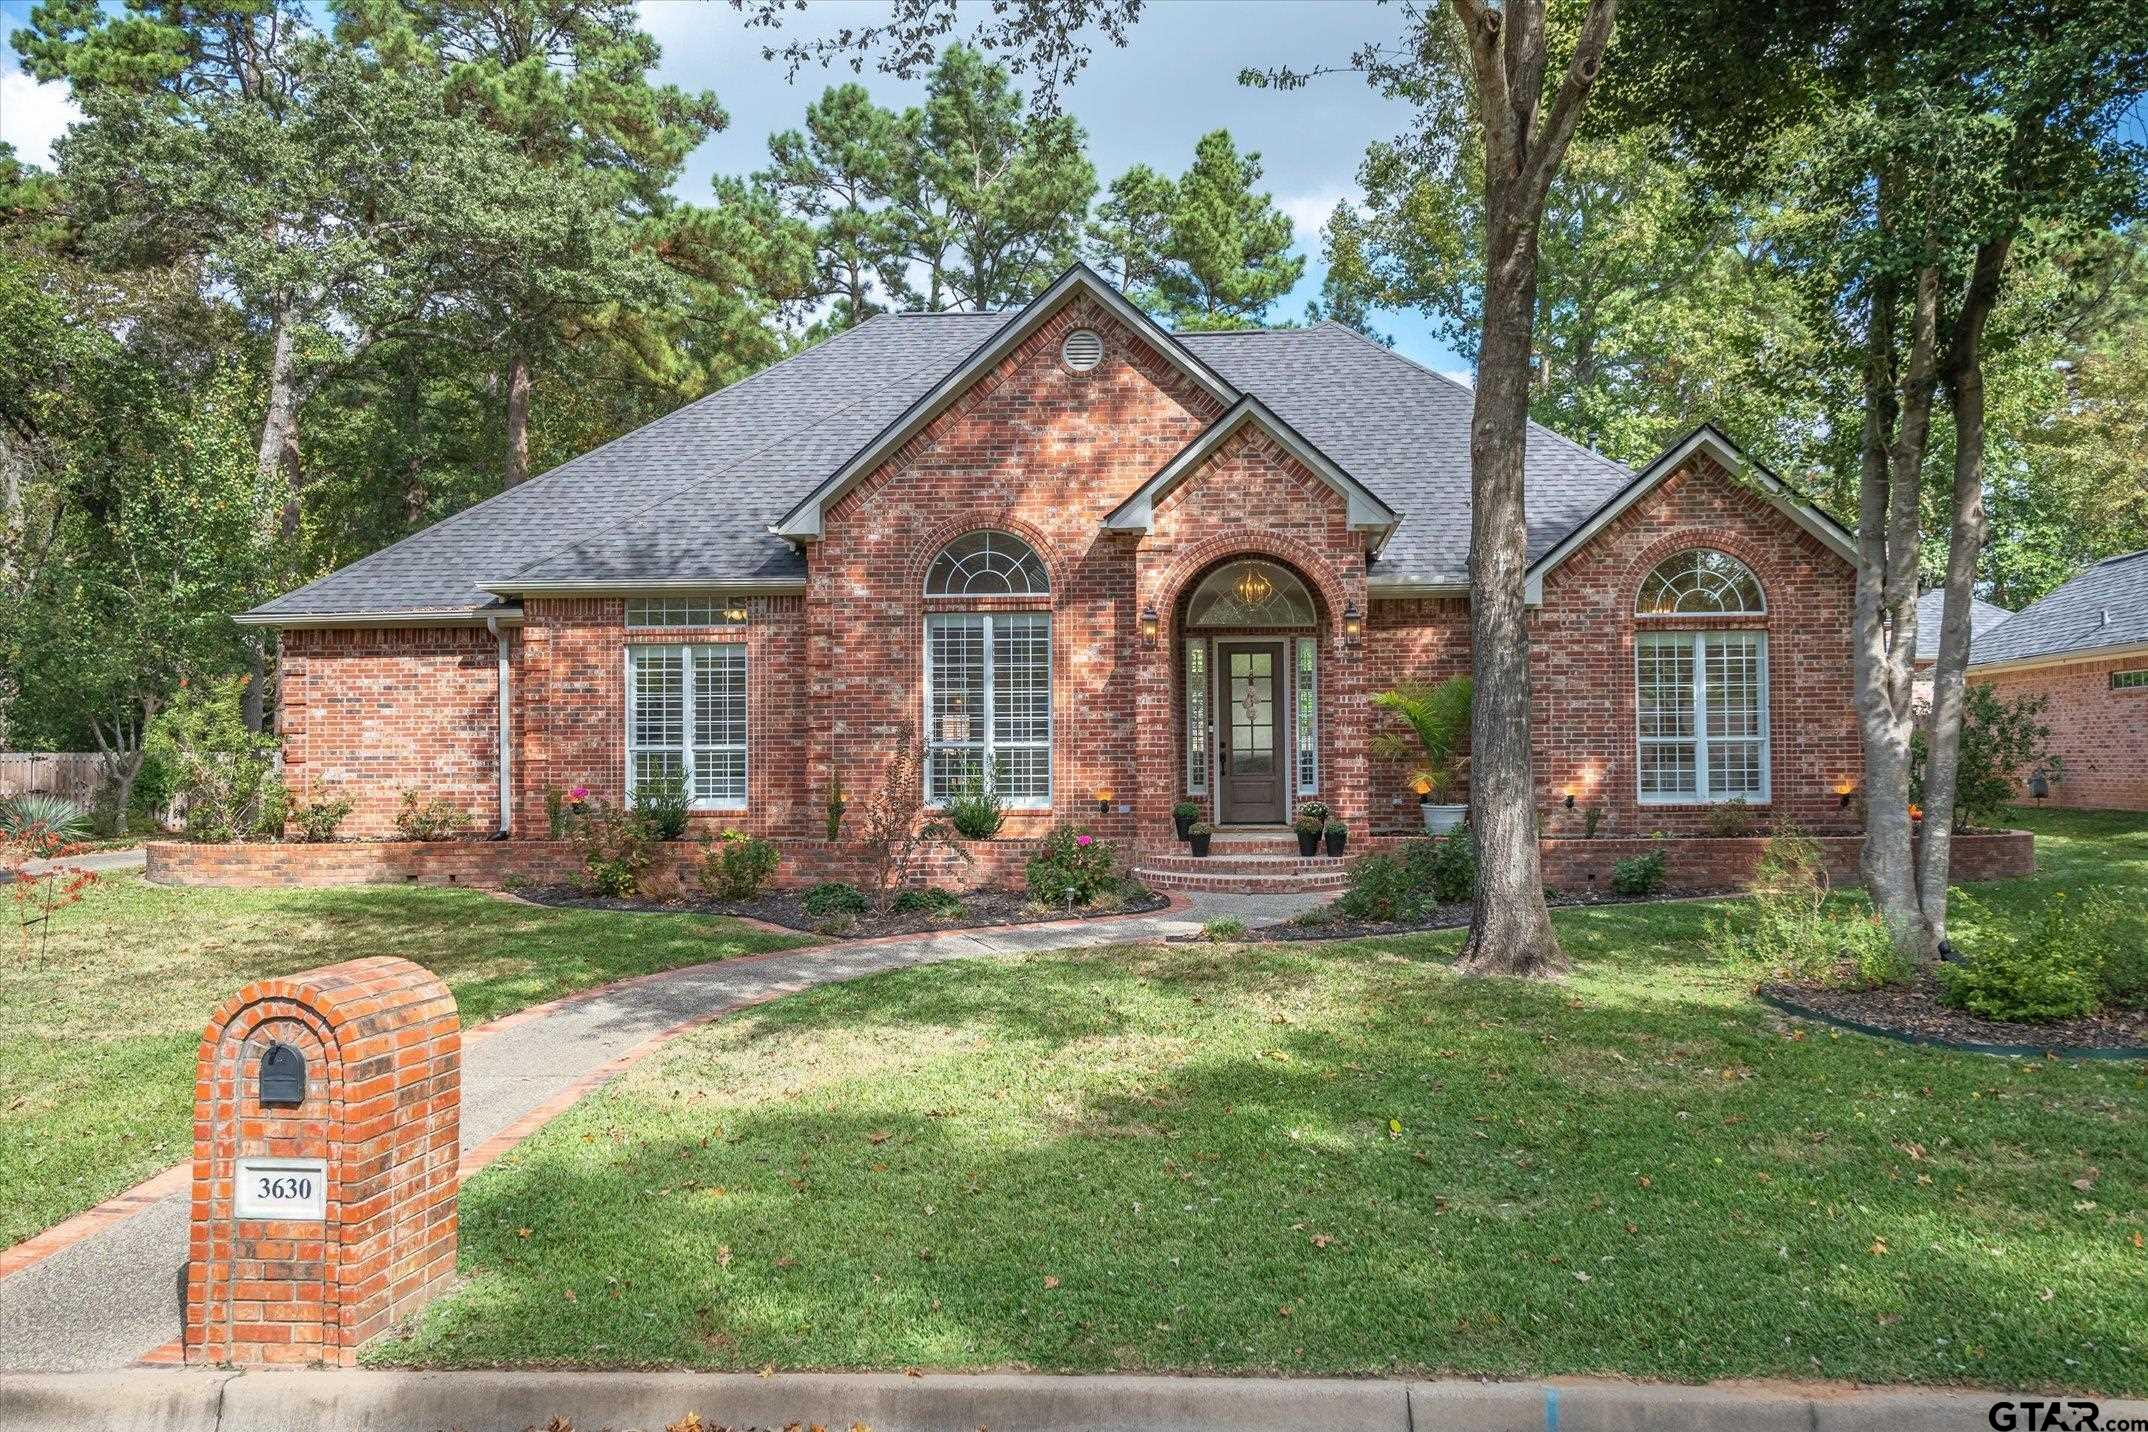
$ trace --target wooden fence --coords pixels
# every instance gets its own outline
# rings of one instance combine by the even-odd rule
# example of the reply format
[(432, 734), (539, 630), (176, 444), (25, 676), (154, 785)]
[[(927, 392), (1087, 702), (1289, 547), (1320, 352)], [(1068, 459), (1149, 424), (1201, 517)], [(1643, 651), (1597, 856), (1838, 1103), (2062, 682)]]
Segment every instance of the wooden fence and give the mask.
[(98, 782), (99, 757), (93, 753), (0, 753), (0, 799), (19, 794), (36, 792), (60, 795), (86, 806), (92, 802)]

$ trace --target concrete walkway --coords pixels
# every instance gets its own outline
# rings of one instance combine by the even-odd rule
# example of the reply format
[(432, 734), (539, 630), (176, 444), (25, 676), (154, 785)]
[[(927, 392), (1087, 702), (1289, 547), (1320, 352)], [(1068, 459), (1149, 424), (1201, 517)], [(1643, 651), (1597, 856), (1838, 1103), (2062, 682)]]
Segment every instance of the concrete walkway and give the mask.
[[(1522, 1382), (1001, 1375), (585, 1373), (527, 1371), (413, 1373), (138, 1371), (96, 1375), (0, 1377), (0, 1427), (40, 1431), (94, 1427), (110, 1432), (294, 1432), (451, 1428), (464, 1432), (517, 1432), (546, 1426), (661, 1430), (697, 1413), (702, 1427), (747, 1432), (805, 1426), (920, 1432), (989, 1427), (994, 1432), (1377, 1432), (1582, 1432), (1586, 1429), (1653, 1429), (1658, 1432), (1953, 1432), (1986, 1427), (2084, 1426), (2077, 1412), (2058, 1423), (2017, 1407), (2006, 1421), (1991, 1416), (2002, 1392), (1760, 1383), (1696, 1387), (1578, 1378)], [(2148, 1403), (2103, 1401), (2101, 1426), (2148, 1415)]]
[(41, 874), (55, 866), (106, 873), (140, 870), (146, 867), (146, 849), (140, 845), (129, 848), (83, 854), (58, 861), (32, 860), (26, 862), (19, 868), (22, 872), (34, 875)]
[[(465, 1048), (461, 1137), (466, 1175), (477, 1151), (495, 1157), (506, 1138), (520, 1138), (617, 1069), (618, 1062), (684, 1022), (818, 985), (939, 961), (1152, 940), (1196, 931), (1209, 919), (1236, 918), (1250, 925), (1281, 920), (1318, 902), (1304, 897), (1200, 895), (1184, 907), (1147, 915), (964, 931), (824, 946), (695, 966), (637, 978), (505, 1018), (472, 1031)], [(0, 1280), (0, 1371), (80, 1371), (126, 1367), (179, 1336), (181, 1282), (190, 1209), (184, 1178), (167, 1175), (165, 1185), (145, 1185), (134, 1206), (97, 1217), (103, 1226)]]

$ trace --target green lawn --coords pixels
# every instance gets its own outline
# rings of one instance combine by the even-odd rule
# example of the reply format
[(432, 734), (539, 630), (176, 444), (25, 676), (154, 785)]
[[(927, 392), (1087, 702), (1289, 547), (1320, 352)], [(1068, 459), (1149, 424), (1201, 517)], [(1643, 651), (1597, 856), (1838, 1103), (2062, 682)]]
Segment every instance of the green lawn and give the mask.
[(58, 914), (46, 963), (14, 946), (14, 929), (0, 926), (10, 943), (0, 951), (0, 1247), (11, 1245), (190, 1156), (194, 1059), (204, 1023), (215, 1006), (247, 981), (367, 955), (402, 954), (440, 973), (455, 992), (466, 1027), (534, 1003), (623, 977), (801, 943), (727, 920), (540, 909), (471, 891), (406, 887), (362, 887), (307, 891), (162, 888), (132, 876), (116, 876), (93, 887), (83, 902)]
[[(1704, 904), (1569, 911), (1559, 921), (1577, 970), (1565, 985), (1459, 981), (1446, 970), (1453, 935), (1329, 944), (1118, 949), (934, 966), (813, 991), (697, 1031), (591, 1098), (473, 1181), (462, 1196), (464, 1287), (372, 1356), (380, 1364), (1103, 1369), (1318, 1373), (1616, 1374), (1689, 1380), (1765, 1376), (2001, 1383), (2140, 1393), (2148, 1381), (2148, 1064), (2003, 1060), (1926, 1051), (1782, 1022), (1747, 996), (1706, 947)], [(2045, 875), (1980, 891), (1964, 937), (1990, 932), (2059, 885), (2148, 877), (2148, 819), (2043, 815)]]

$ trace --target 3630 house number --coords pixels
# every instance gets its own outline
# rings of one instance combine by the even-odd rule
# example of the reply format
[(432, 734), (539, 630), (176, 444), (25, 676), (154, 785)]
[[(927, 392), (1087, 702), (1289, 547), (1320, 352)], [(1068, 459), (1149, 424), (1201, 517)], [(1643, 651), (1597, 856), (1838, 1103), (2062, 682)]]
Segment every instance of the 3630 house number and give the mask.
[(325, 1219), (326, 1160), (306, 1159), (243, 1157), (235, 1161), (235, 1215), (240, 1218), (295, 1220)]

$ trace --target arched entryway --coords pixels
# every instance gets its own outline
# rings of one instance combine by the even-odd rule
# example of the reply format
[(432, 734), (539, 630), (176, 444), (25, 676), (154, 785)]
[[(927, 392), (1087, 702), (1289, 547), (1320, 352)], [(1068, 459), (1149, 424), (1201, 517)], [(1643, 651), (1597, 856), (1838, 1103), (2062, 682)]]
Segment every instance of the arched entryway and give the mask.
[(1298, 801), (1316, 798), (1322, 778), (1319, 734), (1320, 606), (1310, 586), (1286, 564), (1250, 554), (1226, 559), (1190, 585), (1173, 628), (1182, 633), (1178, 666), (1184, 779), (1189, 796), (1206, 801), (1220, 827), (1287, 824)]

